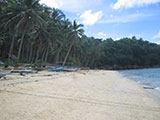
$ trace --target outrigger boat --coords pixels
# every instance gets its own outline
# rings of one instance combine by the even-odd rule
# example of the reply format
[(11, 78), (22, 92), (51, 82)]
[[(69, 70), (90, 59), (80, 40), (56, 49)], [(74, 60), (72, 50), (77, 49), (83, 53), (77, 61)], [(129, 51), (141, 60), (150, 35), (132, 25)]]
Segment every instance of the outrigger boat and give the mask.
[(25, 74), (32, 73), (36, 73), (37, 71), (31, 69), (21, 68), (14, 68), (13, 71), (12, 69), (10, 73), (16, 73)]
[(78, 70), (79, 70), (79, 68), (73, 67), (51, 67), (50, 66), (49, 71), (56, 72), (61, 71), (70, 72), (74, 72)]
[(0, 78), (2, 78), (11, 73), (8, 71), (0, 71)]
[(32, 73), (36, 73), (36, 71), (34, 70), (12, 70), (11, 73), (16, 73), (25, 74)]
[(2, 74), (0, 72), (0, 78), (2, 78), (6, 76), (7, 74), (8, 76), (8, 73)]
[(48, 71), (55, 72), (61, 71), (65, 69), (64, 67), (51, 67), (51, 69), (50, 67)]
[(75, 72), (79, 70), (79, 68), (66, 68), (62, 71), (71, 72)]

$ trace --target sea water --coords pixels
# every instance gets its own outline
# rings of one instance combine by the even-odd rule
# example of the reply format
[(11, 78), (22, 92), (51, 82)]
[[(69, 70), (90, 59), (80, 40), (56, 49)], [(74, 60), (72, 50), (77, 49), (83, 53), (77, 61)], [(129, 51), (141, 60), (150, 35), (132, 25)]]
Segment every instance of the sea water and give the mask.
[(160, 68), (153, 68), (149, 69), (142, 69), (126, 70), (119, 70), (118, 72), (124, 77), (128, 79), (133, 80), (139, 83), (140, 84), (147, 85), (145, 86), (150, 86), (150, 87), (160, 91)]

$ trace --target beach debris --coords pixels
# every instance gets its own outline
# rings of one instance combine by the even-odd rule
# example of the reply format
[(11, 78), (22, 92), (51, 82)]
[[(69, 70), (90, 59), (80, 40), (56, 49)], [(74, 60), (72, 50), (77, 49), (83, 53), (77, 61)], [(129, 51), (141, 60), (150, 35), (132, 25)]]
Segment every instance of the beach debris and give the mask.
[(24, 73), (20, 73), (21, 76), (25, 76), (25, 74)]
[(142, 87), (145, 89), (155, 89), (153, 87), (147, 86)]
[(90, 70), (90, 68), (88, 67), (83, 67), (82, 70)]
[(46, 75), (41, 75), (44, 76), (52, 76), (52, 74), (48, 74)]

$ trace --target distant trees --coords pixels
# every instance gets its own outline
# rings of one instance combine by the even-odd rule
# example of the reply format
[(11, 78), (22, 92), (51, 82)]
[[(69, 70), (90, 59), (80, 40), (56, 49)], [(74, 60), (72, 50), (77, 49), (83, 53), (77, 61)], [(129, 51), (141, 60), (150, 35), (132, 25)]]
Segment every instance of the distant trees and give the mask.
[[(101, 52), (98, 52), (96, 56), (99, 56), (99, 60), (97, 62), (101, 63), (96, 66), (97, 67), (104, 68), (108, 68), (106, 67), (113, 69), (133, 68), (137, 68), (142, 67), (140, 68), (147, 67), (152, 67), (158, 65), (160, 65), (160, 45), (154, 44), (155, 43), (150, 43), (146, 41), (143, 41), (141, 37), (141, 39), (137, 39), (134, 37), (130, 38), (123, 38), (117, 41), (113, 41), (112, 39), (107, 39), (99, 43), (99, 49), (95, 47), (97, 52), (98, 49)], [(95, 45), (98, 46), (98, 44)], [(91, 65), (86, 65), (89, 66)], [(91, 64), (90, 62), (89, 64)], [(95, 66), (95, 63), (94, 64)]]
[(14, 63), (18, 62), (27, 63), (33, 63), (37, 64), (38, 62), (45, 63), (50, 63), (58, 65), (65, 65), (84, 66), (93, 68), (114, 69), (124, 69), (131, 68), (148, 67), (152, 67), (160, 64), (160, 45), (159, 45), (145, 41), (142, 38), (138, 39), (136, 37), (128, 38), (123, 38), (117, 41), (116, 41), (111, 38), (105, 40), (99, 39), (92, 37), (88, 37), (84, 35), (83, 25), (78, 23), (74, 20), (73, 22), (69, 21), (61, 10), (53, 8), (47, 7), (49, 6), (39, 4), (39, 0), (4, 0), (0, 2), (0, 58), (9, 63)]

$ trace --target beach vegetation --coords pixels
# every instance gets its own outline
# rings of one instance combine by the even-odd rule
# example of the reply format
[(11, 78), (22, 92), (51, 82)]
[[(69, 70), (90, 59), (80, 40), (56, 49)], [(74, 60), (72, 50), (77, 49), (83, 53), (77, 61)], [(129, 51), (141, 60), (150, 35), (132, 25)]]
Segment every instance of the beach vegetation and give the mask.
[(2, 0), (0, 3), (0, 60), (6, 61), (10, 64), (24, 63), (28, 63), (34, 66), (37, 65), (51, 63), (49, 64), (60, 65), (65, 66), (65, 65), (95, 68), (104, 69), (129, 69), (133, 68), (156, 67), (160, 67), (160, 45), (153, 43), (148, 42), (148, 41), (141, 38), (138, 39), (134, 36), (131, 38), (126, 37), (119, 40), (115, 40), (111, 38), (101, 39), (92, 37), (88, 37), (84, 34), (83, 25), (75, 20), (73, 22), (66, 18), (65, 14), (60, 10), (55, 8), (51, 8), (43, 4), (39, 4), (39, 0)]

